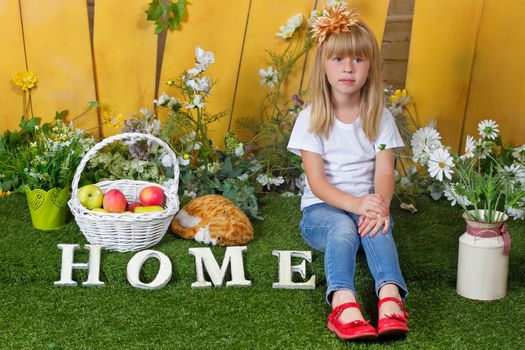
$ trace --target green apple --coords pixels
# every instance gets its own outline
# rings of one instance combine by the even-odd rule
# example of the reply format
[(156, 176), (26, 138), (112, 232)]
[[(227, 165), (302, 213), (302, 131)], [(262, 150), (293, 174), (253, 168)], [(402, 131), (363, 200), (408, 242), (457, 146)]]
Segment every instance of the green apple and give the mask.
[(159, 212), (164, 211), (164, 208), (160, 206), (137, 206), (134, 210), (135, 213), (142, 213), (155, 212)]
[(81, 187), (78, 191), (78, 197), (81, 204), (88, 209), (100, 208), (102, 206), (103, 200), (104, 195), (101, 189), (97, 185), (92, 184)]

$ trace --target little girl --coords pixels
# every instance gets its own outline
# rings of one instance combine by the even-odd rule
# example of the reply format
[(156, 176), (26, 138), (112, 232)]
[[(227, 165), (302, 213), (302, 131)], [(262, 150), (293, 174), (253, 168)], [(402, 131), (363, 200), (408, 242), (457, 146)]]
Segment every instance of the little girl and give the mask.
[[(409, 293), (401, 273), (395, 244), (391, 233), (392, 219), (389, 214), (389, 207), (395, 186), (394, 171), (394, 150), (404, 146), (391, 113), (383, 107), (383, 93), (380, 56), (377, 42), (370, 28), (358, 19), (356, 13), (343, 7), (332, 7), (316, 20), (312, 30), (319, 41), (311, 79), (312, 103), (299, 114), (293, 129), (288, 146), (290, 151), (301, 156), (307, 179), (301, 202), (302, 217), (300, 227), (305, 242), (313, 248), (324, 252), (324, 265), (328, 288), (325, 296), (333, 309), (326, 326), (342, 339), (366, 339), (384, 335), (408, 333), (408, 315), (401, 300)], [(379, 300), (377, 330), (364, 319), (357, 303), (354, 281), (356, 255), (360, 245), (364, 250), (369, 268), (375, 281), (375, 290)]]

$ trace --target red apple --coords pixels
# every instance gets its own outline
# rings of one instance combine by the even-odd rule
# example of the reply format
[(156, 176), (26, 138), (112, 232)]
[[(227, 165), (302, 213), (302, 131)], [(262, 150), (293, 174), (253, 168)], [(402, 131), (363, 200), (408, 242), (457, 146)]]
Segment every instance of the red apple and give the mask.
[(148, 186), (141, 190), (139, 197), (141, 202), (143, 206), (163, 206), (165, 198), (164, 191), (160, 188), (156, 186)]
[(103, 203), (103, 208), (111, 212), (116, 213), (120, 213), (125, 211), (127, 207), (127, 203), (126, 199), (124, 195), (120, 190), (116, 189), (111, 189), (104, 194)]
[(139, 202), (135, 202), (129, 205), (128, 206), (127, 210), (133, 212), (134, 212), (135, 208), (143, 205)]

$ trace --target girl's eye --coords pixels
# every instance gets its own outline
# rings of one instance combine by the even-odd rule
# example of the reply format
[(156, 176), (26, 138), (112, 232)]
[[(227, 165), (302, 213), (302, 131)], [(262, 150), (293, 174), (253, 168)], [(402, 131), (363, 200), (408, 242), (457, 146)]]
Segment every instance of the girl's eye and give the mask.
[(342, 57), (336, 56), (332, 59), (337, 62), (340, 62), (344, 59)]
[(362, 61), (362, 59), (360, 58), (354, 58), (353, 61), (355, 63), (361, 63)]

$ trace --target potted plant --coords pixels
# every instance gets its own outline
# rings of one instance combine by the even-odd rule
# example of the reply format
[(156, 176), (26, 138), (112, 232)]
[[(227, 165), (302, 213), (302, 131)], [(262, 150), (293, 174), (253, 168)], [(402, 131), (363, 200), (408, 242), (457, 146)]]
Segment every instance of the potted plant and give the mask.
[(461, 155), (451, 154), (448, 147), (442, 146), (439, 133), (432, 127), (421, 128), (415, 132), (411, 141), (414, 161), (424, 165), (436, 185), (441, 187), (445, 196), (454, 205), (458, 204), (463, 210), (463, 217), (468, 225), (466, 231), (459, 239), (457, 290), (460, 295), (473, 299), (487, 300), (498, 299), (505, 296), (511, 240), (507, 230), (506, 222), (508, 218), (525, 219), (525, 144), (518, 147), (504, 145), (500, 135), (498, 124), (492, 120), (483, 120), (478, 125), (479, 139), (467, 135), (465, 145), (465, 153)]
[(27, 198), (33, 226), (41, 230), (56, 230), (65, 224), (67, 215), (67, 203), (70, 192), (70, 184), (76, 169), (83, 156), (94, 144), (94, 139), (81, 130), (75, 130), (71, 125), (67, 125), (63, 120), (65, 113), (58, 113), (53, 123), (44, 125), (42, 128), (35, 124), (34, 129), (33, 141), (27, 145), (16, 150), (16, 167), (19, 169)]

